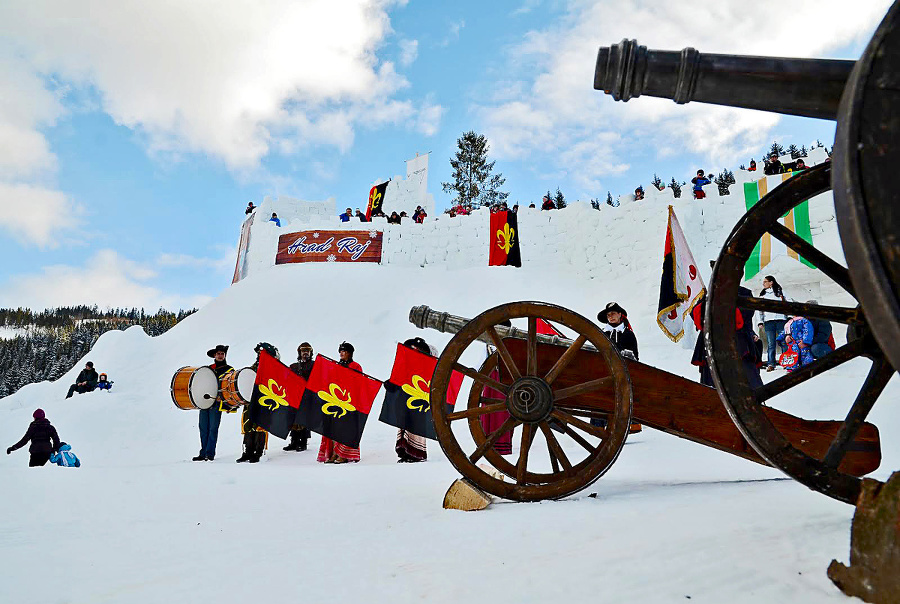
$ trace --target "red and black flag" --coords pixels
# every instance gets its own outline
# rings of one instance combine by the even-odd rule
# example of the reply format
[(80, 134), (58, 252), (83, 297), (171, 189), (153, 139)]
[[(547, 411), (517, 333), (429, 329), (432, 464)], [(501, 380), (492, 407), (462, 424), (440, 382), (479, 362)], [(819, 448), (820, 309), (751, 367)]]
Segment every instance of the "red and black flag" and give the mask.
[(489, 260), (489, 266), (512, 266), (521, 267), (521, 260), (519, 236), (516, 213), (509, 211), (503, 211), (490, 214), (490, 234), (489, 241), (490, 245)]
[(549, 322), (541, 318), (537, 318), (536, 325), (536, 332), (539, 334), (551, 336), (565, 337), (560, 331)]
[(381, 382), (361, 372), (345, 367), (330, 359), (321, 355), (317, 355), (310, 375), (307, 381), (297, 417), (297, 423), (304, 425), (312, 431), (352, 448), (358, 448), (367, 418), (374, 400), (381, 386)]
[(366, 219), (370, 221), (373, 214), (383, 212), (383, 205), (385, 192), (389, 181), (373, 186), (370, 190), (366, 215)]
[(260, 355), (255, 384), (249, 411), (251, 421), (272, 434), (281, 438), (287, 438), (291, 427), (295, 423), (298, 409), (306, 386), (306, 381), (283, 364), (263, 350)]
[(668, 207), (668, 222), (664, 247), (664, 255), (658, 306), (657, 323), (669, 339), (677, 343), (684, 335), (684, 318), (689, 315), (705, 295), (705, 287), (684, 234), (672, 207)]
[[(412, 348), (398, 344), (394, 363), (390, 379), (384, 385), (386, 393), (379, 419), (384, 423), (406, 430), (416, 435), (437, 440), (430, 408), (430, 385), (437, 359)], [(464, 375), (454, 371), (451, 375), (446, 402), (448, 412), (453, 409)]]

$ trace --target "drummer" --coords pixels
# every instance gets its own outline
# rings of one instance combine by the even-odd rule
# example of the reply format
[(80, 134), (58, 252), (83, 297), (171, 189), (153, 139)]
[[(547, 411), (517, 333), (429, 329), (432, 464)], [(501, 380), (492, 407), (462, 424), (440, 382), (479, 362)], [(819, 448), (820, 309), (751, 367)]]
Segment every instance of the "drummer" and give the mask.
[[(243, 453), (235, 462), (240, 463), (258, 463), (264, 453), (267, 446), (267, 433), (264, 429), (253, 422), (250, 415), (250, 405), (243, 405), (241, 427), (243, 438)], [(276, 347), (267, 342), (260, 342), (255, 346), (256, 360), (250, 368), (257, 372), (259, 363), (261, 351), (265, 351), (276, 359), (280, 359), (280, 355)]]
[(208, 356), (214, 359), (214, 363), (208, 366), (215, 372), (219, 386), (219, 393), (214, 404), (210, 408), (200, 410), (199, 426), (201, 446), (200, 453), (191, 461), (212, 461), (215, 457), (215, 453), (223, 403), (221, 395), (222, 381), (233, 369), (226, 361), (228, 346), (220, 344), (206, 352)]

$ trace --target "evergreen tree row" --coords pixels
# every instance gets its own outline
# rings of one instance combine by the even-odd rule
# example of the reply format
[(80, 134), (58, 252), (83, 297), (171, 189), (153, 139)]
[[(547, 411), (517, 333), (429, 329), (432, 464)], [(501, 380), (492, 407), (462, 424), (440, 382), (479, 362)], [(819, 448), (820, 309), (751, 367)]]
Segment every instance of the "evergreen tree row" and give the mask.
[(96, 307), (80, 306), (46, 310), (38, 313), (27, 309), (0, 309), (0, 325), (28, 329), (27, 333), (10, 339), (0, 339), (0, 398), (13, 393), (26, 384), (47, 380), (56, 380), (77, 364), (91, 349), (102, 334), (111, 330), (123, 330), (133, 325), (141, 325), (149, 336), (160, 335), (197, 310), (171, 312), (161, 309), (151, 316), (142, 309), (118, 309), (100, 312)]

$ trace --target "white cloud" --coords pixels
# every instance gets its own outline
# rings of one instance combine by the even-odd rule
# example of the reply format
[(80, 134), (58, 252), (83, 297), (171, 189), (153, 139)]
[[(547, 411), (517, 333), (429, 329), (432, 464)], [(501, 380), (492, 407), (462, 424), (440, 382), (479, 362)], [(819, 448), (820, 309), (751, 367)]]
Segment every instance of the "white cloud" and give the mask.
[[(183, 3), (94, 2), (91, 6), (63, 1), (13, 0), (0, 4), (0, 37), (5, 45), (26, 59), (33, 74), (51, 74), (76, 86), (93, 86), (99, 94), (101, 106), (117, 123), (139, 131), (151, 153), (179, 155), (188, 152), (206, 153), (221, 158), (232, 170), (254, 169), (273, 148), (282, 149), (285, 139), (296, 145), (327, 144), (346, 150), (353, 140), (353, 131), (357, 124), (397, 119), (389, 114), (408, 101), (391, 99), (409, 83), (388, 64), (380, 63), (375, 53), (391, 30), (387, 10), (396, 3), (389, 0), (278, 0), (264, 3), (242, 0), (224, 3), (207, 0)], [(41, 146), (32, 140), (29, 147), (35, 163), (41, 160)], [(18, 85), (0, 74), (0, 86), (8, 90)]]
[(60, 265), (45, 266), (38, 274), (12, 276), (0, 289), (0, 306), (23, 306), (39, 309), (65, 305), (96, 304), (101, 307), (142, 307), (146, 309), (155, 309), (162, 307), (169, 309), (200, 307), (210, 300), (209, 296), (196, 295), (188, 296), (169, 294), (163, 292), (151, 283), (159, 273), (149, 266), (126, 259), (113, 250), (106, 249), (98, 252), (87, 261), (84, 266)]
[(399, 42), (400, 52), (399, 61), (402, 66), (409, 66), (415, 61), (418, 55), (418, 40), (402, 40)]
[(703, 52), (809, 57), (820, 56), (869, 36), (891, 2), (880, 0), (862, 4), (833, 0), (794, 0), (790, 13), (803, 18), (772, 18), (783, 11), (784, 3), (779, 0), (760, 0), (751, 7), (737, 2), (700, 2), (693, 0), (580, 0), (570, 2), (567, 16), (543, 30), (529, 32), (517, 46), (510, 48), (504, 73), (522, 75), (502, 83), (476, 110), (497, 157), (505, 159), (537, 159), (553, 167), (567, 170), (588, 193), (597, 183), (597, 177), (626, 170), (630, 153), (636, 148), (657, 148), (660, 155), (687, 150), (719, 165), (730, 163), (763, 146), (779, 118), (775, 114), (696, 104), (677, 106), (672, 101), (643, 98), (623, 104), (592, 88), (594, 63), (598, 47), (634, 37), (649, 48), (677, 50), (690, 45)]
[(24, 244), (34, 243), (42, 247), (54, 247), (58, 245), (57, 237), (70, 231), (80, 224), (81, 209), (72, 202), (64, 193), (38, 185), (26, 184), (11, 184), (0, 181), (0, 205), (3, 209), (0, 213), (0, 228), (4, 229), (15, 239)]
[(447, 46), (451, 43), (459, 39), (460, 33), (465, 26), (465, 20), (461, 19), (459, 21), (455, 21), (450, 23), (446, 37), (440, 42), (440, 46)]

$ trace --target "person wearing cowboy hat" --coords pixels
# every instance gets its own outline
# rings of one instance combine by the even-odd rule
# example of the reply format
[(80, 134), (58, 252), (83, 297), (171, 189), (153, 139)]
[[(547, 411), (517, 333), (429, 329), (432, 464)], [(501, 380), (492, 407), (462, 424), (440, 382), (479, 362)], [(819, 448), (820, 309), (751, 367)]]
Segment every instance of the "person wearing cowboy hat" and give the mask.
[[(210, 408), (200, 410), (199, 427), (201, 446), (199, 454), (191, 459), (193, 461), (212, 461), (215, 457), (216, 447), (222, 411), (222, 394), (218, 394), (215, 402)], [(226, 356), (229, 346), (220, 344), (207, 351), (207, 356), (215, 360), (209, 367), (213, 370), (218, 380), (219, 393), (221, 393), (222, 383), (225, 377), (234, 369), (226, 363)]]
[[(597, 318), (602, 325), (601, 330), (613, 344), (623, 357), (632, 359), (637, 361), (639, 357), (636, 337), (627, 318), (627, 311), (615, 302), (609, 302), (603, 310), (598, 313)], [(640, 432), (642, 428), (639, 423), (632, 422), (628, 433)], [(591, 423), (602, 427), (606, 426), (604, 420), (592, 419)]]

